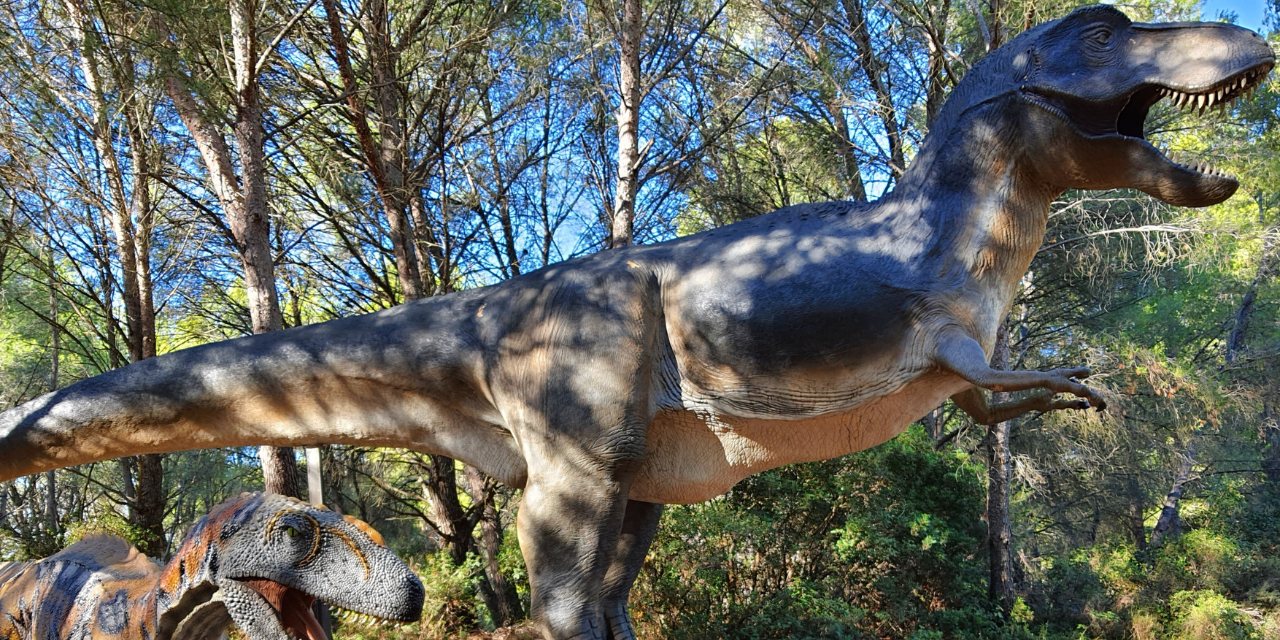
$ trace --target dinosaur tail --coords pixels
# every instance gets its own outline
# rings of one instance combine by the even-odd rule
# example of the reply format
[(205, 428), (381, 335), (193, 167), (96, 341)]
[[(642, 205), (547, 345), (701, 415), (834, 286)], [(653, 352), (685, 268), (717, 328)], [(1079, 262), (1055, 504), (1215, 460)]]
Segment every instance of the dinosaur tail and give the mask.
[(448, 296), (377, 313), (201, 346), (152, 358), (76, 383), (0, 413), (0, 481), (51, 469), (134, 454), (249, 445), (300, 446), (324, 442), (435, 449), (439, 426), (484, 404), (478, 350), (472, 342), (468, 298)]

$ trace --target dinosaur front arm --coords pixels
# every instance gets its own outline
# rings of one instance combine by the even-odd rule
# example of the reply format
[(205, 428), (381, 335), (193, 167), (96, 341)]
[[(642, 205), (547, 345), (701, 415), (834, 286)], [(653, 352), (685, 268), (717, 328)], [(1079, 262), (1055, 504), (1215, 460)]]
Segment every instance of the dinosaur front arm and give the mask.
[(971, 387), (952, 396), (951, 400), (977, 423), (987, 426), (995, 425), (1033, 411), (1045, 412), (1064, 409), (1087, 409), (1091, 404), (1086, 400), (1057, 400), (1050, 394), (1038, 394), (1025, 398), (1004, 403), (992, 404), (986, 394), (976, 387)]
[[(994, 391), (1015, 391), (1038, 388), (1045, 388), (1057, 393), (1070, 393), (1085, 400), (1100, 411), (1106, 408), (1106, 401), (1095, 391), (1076, 381), (1091, 374), (1089, 368), (1056, 369), (1042, 372), (1021, 370), (1007, 371), (994, 369), (989, 366), (986, 355), (977, 341), (957, 330), (950, 330), (939, 336), (934, 356), (935, 364), (940, 368), (955, 374), (978, 387)], [(994, 424), (1033, 410), (1046, 410), (1077, 407), (1079, 404), (1069, 402), (1063, 407), (1044, 397), (1036, 397), (992, 407), (977, 389), (973, 389), (973, 394), (962, 393), (953, 398), (961, 408), (982, 424)]]

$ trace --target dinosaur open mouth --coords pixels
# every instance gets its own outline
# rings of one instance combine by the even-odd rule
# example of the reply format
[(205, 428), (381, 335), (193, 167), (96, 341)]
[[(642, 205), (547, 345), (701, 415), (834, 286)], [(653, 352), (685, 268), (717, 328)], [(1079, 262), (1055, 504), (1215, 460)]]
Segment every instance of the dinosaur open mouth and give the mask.
[(1274, 63), (1266, 61), (1229, 76), (1210, 86), (1191, 89), (1152, 83), (1142, 85), (1131, 92), (1106, 102), (1091, 101), (1065, 94), (1038, 89), (1026, 89), (1023, 94), (1026, 98), (1069, 122), (1076, 130), (1090, 138), (1111, 138), (1122, 137), (1149, 147), (1158, 153), (1161, 158), (1178, 169), (1204, 177), (1235, 182), (1233, 178), (1205, 163), (1192, 161), (1180, 162), (1169, 158), (1164, 151), (1147, 142), (1146, 120), (1151, 109), (1163, 99), (1168, 99), (1173, 106), (1202, 113), (1213, 108), (1225, 110), (1241, 99), (1250, 96), (1259, 89)]
[[(262, 579), (245, 579), (240, 581), (255, 590), (270, 604), (281, 624), (293, 637), (302, 640), (326, 640), (326, 635), (312, 608), (315, 598), (304, 592), (270, 580)], [(334, 605), (330, 605), (334, 616), (348, 623), (361, 624), (368, 626), (400, 626), (405, 622), (381, 618), (372, 614), (348, 610)]]

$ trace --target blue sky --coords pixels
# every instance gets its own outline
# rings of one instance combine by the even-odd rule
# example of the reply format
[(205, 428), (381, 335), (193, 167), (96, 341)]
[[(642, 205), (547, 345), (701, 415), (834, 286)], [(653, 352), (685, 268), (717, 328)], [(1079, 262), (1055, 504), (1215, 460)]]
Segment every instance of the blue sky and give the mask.
[(1255, 30), (1262, 30), (1266, 0), (1206, 0), (1204, 4), (1204, 20), (1215, 20), (1219, 12), (1224, 10), (1234, 12), (1238, 15), (1237, 24)]

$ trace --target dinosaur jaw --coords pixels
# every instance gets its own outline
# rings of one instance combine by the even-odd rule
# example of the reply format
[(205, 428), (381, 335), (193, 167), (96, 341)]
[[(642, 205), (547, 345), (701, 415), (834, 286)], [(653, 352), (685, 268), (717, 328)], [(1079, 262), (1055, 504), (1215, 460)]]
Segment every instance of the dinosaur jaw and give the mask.
[[(315, 601), (315, 597), (297, 589), (267, 579), (243, 579), (239, 581), (255, 591), (269, 604), (280, 624), (293, 638), (304, 640), (326, 640), (326, 636), (318, 619), (314, 615), (312, 606)], [(400, 621), (381, 618), (373, 614), (352, 611), (334, 606), (335, 615), (346, 622), (376, 626), (400, 625), (405, 623)], [(250, 640), (261, 640), (256, 637)]]
[[(1021, 94), (1024, 99), (1067, 124), (1075, 144), (1063, 172), (1067, 187), (1097, 189), (1132, 187), (1146, 192), (1168, 203), (1184, 206), (1206, 206), (1220, 202), (1231, 196), (1239, 186), (1236, 179), (1207, 164), (1175, 161), (1147, 141), (1144, 127), (1151, 108), (1165, 98), (1179, 108), (1203, 111), (1212, 108), (1225, 109), (1256, 91), (1273, 66), (1273, 60), (1265, 60), (1206, 86), (1193, 87), (1146, 83), (1113, 99), (1103, 102), (1084, 100), (1070, 95), (1042, 89), (1023, 88)], [(1043, 140), (1052, 148), (1062, 148), (1068, 140), (1051, 133)]]
[(292, 637), (308, 640), (325, 640), (326, 636), (320, 623), (312, 612), (313, 596), (271, 580), (261, 579), (245, 579), (240, 581), (258, 593), (269, 605), (280, 624)]

